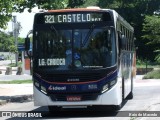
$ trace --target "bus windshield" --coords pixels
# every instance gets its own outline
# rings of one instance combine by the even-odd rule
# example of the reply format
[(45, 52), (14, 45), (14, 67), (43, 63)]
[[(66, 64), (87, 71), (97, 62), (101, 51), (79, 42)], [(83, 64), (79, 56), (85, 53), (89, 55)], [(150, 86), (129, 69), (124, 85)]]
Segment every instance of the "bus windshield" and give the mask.
[(35, 43), (34, 51), (35, 56), (34, 61), (35, 61), (34, 66), (40, 69), (43, 68), (50, 68), (56, 70), (65, 70), (78, 69), (76, 70), (85, 69), (97, 69), (104, 68), (112, 66), (116, 63), (116, 49), (115, 36), (114, 29), (110, 27), (105, 27), (93, 28), (93, 27), (89, 29), (67, 29), (63, 30), (54, 28), (53, 30), (39, 30), (35, 31)]

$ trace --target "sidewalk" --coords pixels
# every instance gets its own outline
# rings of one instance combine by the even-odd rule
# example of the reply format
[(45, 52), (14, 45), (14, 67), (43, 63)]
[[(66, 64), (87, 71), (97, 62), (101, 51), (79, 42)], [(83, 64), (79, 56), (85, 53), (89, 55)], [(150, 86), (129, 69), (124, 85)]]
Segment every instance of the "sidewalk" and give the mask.
[(135, 80), (134, 81), (134, 87), (148, 86), (160, 86), (160, 80), (158, 79), (143, 79), (143, 76), (145, 75), (137, 75)]
[(0, 74), (0, 81), (5, 81), (18, 80), (28, 80), (32, 79), (32, 76), (30, 75), (30, 71), (26, 71), (26, 69), (23, 74), (24, 75), (16, 75), (17, 71), (17, 67), (12, 67), (12, 74), (10, 75), (5, 75), (6, 69), (7, 66), (2, 65), (4, 66), (2, 66), (1, 64), (0, 68), (0, 72), (1, 70), (2, 74)]
[[(32, 101), (33, 99), (33, 85), (32, 83), (30, 84), (0, 84), (0, 105), (7, 104), (5, 103), (12, 102), (19, 102)], [(0, 65), (0, 69), (2, 72), (2, 74), (0, 74), (0, 81), (4, 81), (21, 80), (31, 80), (32, 78), (32, 76), (31, 76), (29, 71), (25, 71), (23, 75), (16, 75), (17, 69), (18, 68), (14, 67), (12, 69), (12, 74), (10, 75), (5, 75), (6, 67), (5, 65)]]
[(19, 102), (32, 101), (33, 99), (33, 84), (0, 84), (0, 105), (7, 104), (5, 103), (12, 102)]

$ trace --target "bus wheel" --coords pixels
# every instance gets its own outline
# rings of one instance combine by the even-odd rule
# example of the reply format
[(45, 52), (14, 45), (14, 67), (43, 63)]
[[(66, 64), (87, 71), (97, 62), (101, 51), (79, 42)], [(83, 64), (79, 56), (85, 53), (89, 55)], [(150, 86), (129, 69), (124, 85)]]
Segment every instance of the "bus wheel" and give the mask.
[(48, 106), (49, 113), (56, 113), (57, 114), (60, 110), (60, 108), (56, 106)]

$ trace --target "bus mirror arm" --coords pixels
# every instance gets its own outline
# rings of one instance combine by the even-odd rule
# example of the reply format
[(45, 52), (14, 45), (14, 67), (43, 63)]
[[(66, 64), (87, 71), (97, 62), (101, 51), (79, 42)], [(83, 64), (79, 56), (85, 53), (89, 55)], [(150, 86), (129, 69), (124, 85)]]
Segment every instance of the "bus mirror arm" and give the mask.
[(31, 59), (32, 55), (32, 51), (30, 51), (30, 40), (29, 35), (33, 33), (33, 30), (30, 30), (28, 33), (26, 38), (25, 39), (25, 50), (29, 58)]
[(25, 50), (29, 58), (31, 59), (30, 44), (30, 38), (26, 37), (28, 38), (25, 38)]
[(30, 38), (26, 37), (28, 38), (25, 38), (25, 51), (29, 51), (30, 47)]

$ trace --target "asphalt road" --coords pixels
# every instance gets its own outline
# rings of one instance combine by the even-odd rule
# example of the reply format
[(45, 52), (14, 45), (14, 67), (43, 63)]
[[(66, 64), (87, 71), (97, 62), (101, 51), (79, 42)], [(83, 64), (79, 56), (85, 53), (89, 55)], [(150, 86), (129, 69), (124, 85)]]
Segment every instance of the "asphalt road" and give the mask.
[[(39, 119), (55, 119), (62, 120), (66, 119), (75, 120), (79, 120), (83, 119), (84, 120), (109, 120), (158, 120), (160, 119), (160, 80), (156, 81), (150, 80), (152, 81), (145, 81), (141, 83), (135, 85), (134, 90), (134, 98), (131, 100), (125, 101), (123, 108), (120, 111), (116, 112), (97, 112), (99, 111), (90, 112), (81, 110), (79, 111), (68, 111), (62, 112), (55, 114), (50, 114), (47, 107), (35, 107), (33, 104), (33, 102), (19, 103), (11, 103), (1, 106), (0, 107), (0, 111), (24, 111), (36, 113), (39, 112), (41, 113), (38, 115), (43, 117)], [(138, 117), (140, 116), (137, 114), (141, 113), (140, 115), (145, 115), (147, 111), (151, 111), (151, 112), (147, 114), (151, 115), (150, 114), (158, 115), (159, 117)], [(12, 117), (14, 118), (8, 118), (9, 120), (11, 119), (12, 120), (19, 119), (16, 117)], [(27, 119), (31, 119), (32, 117), (30, 118), (25, 118)], [(23, 118), (18, 118), (21, 119)]]

